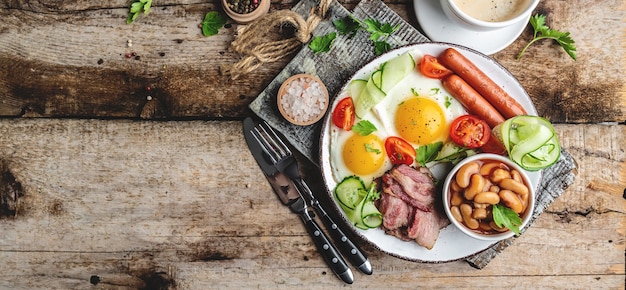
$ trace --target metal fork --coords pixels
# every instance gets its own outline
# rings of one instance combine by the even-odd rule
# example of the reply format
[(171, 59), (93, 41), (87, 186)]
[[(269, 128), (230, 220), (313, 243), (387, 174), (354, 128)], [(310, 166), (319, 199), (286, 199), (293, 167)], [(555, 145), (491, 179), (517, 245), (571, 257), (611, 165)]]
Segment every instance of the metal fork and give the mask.
[(262, 146), (264, 151), (278, 170), (291, 178), (294, 182), (299, 192), (308, 199), (311, 205), (318, 213), (333, 239), (337, 243), (340, 250), (347, 259), (362, 272), (369, 275), (373, 272), (371, 264), (363, 252), (351, 241), (334, 221), (326, 212), (313, 194), (309, 186), (302, 178), (300, 174), (297, 162), (292, 152), (272, 128), (264, 120), (254, 127), (253, 134)]

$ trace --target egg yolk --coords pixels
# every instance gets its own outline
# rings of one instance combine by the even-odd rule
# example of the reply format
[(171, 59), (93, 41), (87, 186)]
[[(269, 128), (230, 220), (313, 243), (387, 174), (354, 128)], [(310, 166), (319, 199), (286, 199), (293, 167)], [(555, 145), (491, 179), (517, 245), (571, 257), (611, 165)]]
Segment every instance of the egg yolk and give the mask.
[(346, 140), (343, 148), (342, 155), (346, 167), (356, 175), (365, 175), (370, 174), (380, 169), (383, 164), (386, 157), (382, 142), (376, 135), (372, 134), (365, 136), (354, 134)]
[(420, 145), (426, 145), (436, 141), (445, 140), (447, 129), (444, 112), (436, 102), (430, 99), (418, 97), (408, 99), (399, 105), (395, 115), (395, 125), (399, 135), (408, 141)]

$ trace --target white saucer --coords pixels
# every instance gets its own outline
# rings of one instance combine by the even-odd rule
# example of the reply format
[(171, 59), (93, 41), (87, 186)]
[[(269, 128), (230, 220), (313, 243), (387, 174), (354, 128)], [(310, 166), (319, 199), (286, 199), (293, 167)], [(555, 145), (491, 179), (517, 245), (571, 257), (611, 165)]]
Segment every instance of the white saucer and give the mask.
[(414, 9), (418, 22), (425, 33), (432, 41), (445, 42), (452, 43), (468, 47), (488, 55), (494, 54), (507, 47), (517, 39), (527, 25), (530, 17), (510, 26), (493, 30), (485, 31), (474, 31), (461, 27), (454, 23), (444, 14), (439, 0), (414, 0)]

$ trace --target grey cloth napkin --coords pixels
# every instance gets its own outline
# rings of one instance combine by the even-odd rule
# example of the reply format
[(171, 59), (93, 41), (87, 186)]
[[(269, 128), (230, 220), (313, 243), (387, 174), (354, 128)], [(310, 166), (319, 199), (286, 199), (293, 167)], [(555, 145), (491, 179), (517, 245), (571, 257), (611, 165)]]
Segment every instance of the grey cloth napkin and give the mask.
[[(296, 149), (315, 164), (319, 166), (319, 139), (322, 120), (310, 126), (296, 126), (284, 120), (277, 109), (276, 95), (283, 81), (295, 74), (306, 73), (318, 76), (325, 84), (332, 100), (346, 82), (360, 68), (376, 58), (373, 46), (368, 33), (360, 32), (351, 39), (344, 35), (338, 35), (330, 51), (316, 54), (305, 45), (286, 66), (249, 106), (253, 112), (283, 134)], [(332, 22), (351, 14), (358, 19), (375, 19), (383, 23), (400, 24), (400, 28), (387, 41), (393, 48), (411, 44), (431, 41), (379, 0), (362, 0), (351, 13), (335, 0), (332, 4), (326, 17), (313, 32), (315, 37), (337, 31)], [(538, 191), (538, 198), (531, 223), (574, 181), (576, 164), (570, 154), (562, 150), (561, 158), (556, 164), (544, 171)], [(515, 237), (497, 243), (486, 249), (467, 258), (469, 264), (479, 269), (484, 267), (501, 252), (514, 242)], [(317, 2), (312, 0), (303, 0), (291, 9), (305, 17)]]

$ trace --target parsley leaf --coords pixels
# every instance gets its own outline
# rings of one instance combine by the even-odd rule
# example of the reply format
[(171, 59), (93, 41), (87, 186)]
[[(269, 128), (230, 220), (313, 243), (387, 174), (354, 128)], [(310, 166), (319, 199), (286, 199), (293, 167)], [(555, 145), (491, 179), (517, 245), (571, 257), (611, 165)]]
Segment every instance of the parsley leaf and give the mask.
[(372, 152), (378, 154), (382, 153), (381, 150), (373, 147), (372, 144), (366, 143), (364, 144), (366, 152)]
[(516, 59), (520, 59), (529, 46), (535, 42), (544, 39), (552, 39), (556, 41), (566, 52), (572, 59), (576, 60), (576, 56), (575, 51), (576, 51), (575, 42), (570, 36), (570, 32), (561, 32), (557, 30), (553, 30), (548, 27), (545, 23), (546, 16), (544, 15), (538, 14), (531, 17), (529, 21), (534, 30), (533, 38), (522, 50), (518, 55)]
[(209, 36), (216, 35), (219, 29), (226, 24), (227, 20), (224, 16), (215, 11), (211, 11), (206, 13), (205, 17), (201, 25), (203, 36)]
[(519, 227), (522, 223), (522, 221), (518, 214), (509, 208), (498, 204), (492, 206), (493, 219), (496, 225), (500, 227), (504, 226), (505, 227), (512, 231), (517, 235), (519, 235), (520, 231)]
[(419, 164), (424, 167), (426, 167), (426, 163), (435, 160), (439, 152), (442, 148), (443, 146), (443, 142), (439, 141), (440, 142), (437, 142), (418, 147), (416, 151), (416, 159)]
[(130, 5), (129, 10), (129, 14), (127, 20), (127, 24), (131, 23), (137, 18), (142, 10), (145, 15), (149, 12), (152, 2), (152, 0), (134, 0)]
[(395, 25), (393, 26), (389, 23), (382, 23), (374, 19), (366, 19), (364, 22), (366, 31), (370, 33), (370, 40), (374, 41), (376, 55), (380, 55), (390, 50), (391, 46), (387, 41), (388, 37), (400, 28), (400, 24)]
[(391, 50), (391, 45), (385, 41), (374, 41), (375, 50), (375, 54), (377, 55), (381, 55), (386, 52), (390, 50)]
[(361, 120), (356, 124), (352, 127), (352, 131), (362, 136), (366, 136), (377, 130), (376, 126), (374, 124), (367, 120)]
[(351, 14), (343, 18), (333, 21), (333, 23), (336, 29), (343, 35), (348, 35), (348, 39), (353, 37), (363, 28), (361, 22), (353, 16)]
[(331, 32), (331, 33), (321, 36), (317, 36), (313, 38), (309, 45), (309, 48), (311, 48), (315, 54), (322, 52), (326, 52), (331, 50), (330, 49), (336, 37), (336, 32)]
[(449, 108), (451, 106), (452, 102), (452, 100), (450, 96), (446, 96), (445, 99), (445, 103), (444, 103), (446, 108)]

